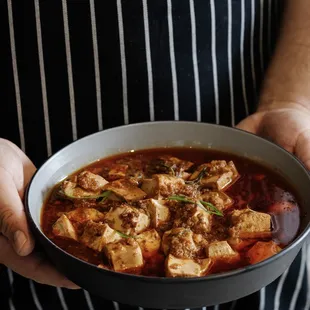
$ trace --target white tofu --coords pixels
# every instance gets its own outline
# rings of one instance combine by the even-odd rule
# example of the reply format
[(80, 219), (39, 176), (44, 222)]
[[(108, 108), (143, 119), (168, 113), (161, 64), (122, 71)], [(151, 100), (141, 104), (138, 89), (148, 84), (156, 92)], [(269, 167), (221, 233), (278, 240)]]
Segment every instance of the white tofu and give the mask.
[(164, 156), (160, 156), (152, 162), (155, 171), (159, 171), (156, 173), (165, 173), (174, 175), (186, 179), (186, 175), (185, 177), (186, 172), (189, 168), (193, 166), (193, 163), (188, 161), (184, 160), (168, 155), (162, 155)]
[(255, 264), (269, 258), (270, 257), (274, 255), (275, 255), (281, 251), (281, 249), (274, 241), (270, 240), (269, 242), (262, 242), (260, 241), (256, 242), (254, 246), (250, 248), (246, 254), (246, 257), (250, 263), (251, 264)]
[(205, 164), (199, 166), (197, 170), (191, 175), (190, 180), (194, 180), (198, 178), (204, 170), (204, 172), (200, 181), (200, 185), (207, 187), (214, 188), (218, 190), (222, 190), (226, 188), (234, 182), (236, 181), (239, 176), (239, 174), (233, 162), (231, 161), (227, 162), (223, 160), (214, 160), (209, 163)]
[(152, 197), (156, 195), (158, 191), (157, 184), (157, 182), (153, 179), (144, 179), (142, 183), (141, 189), (146, 193), (148, 197)]
[(170, 231), (165, 231), (162, 237), (162, 239), (161, 248), (164, 254), (167, 255), (168, 255), (170, 247), (171, 237), (171, 231), (173, 230), (168, 230)]
[(109, 225), (101, 223), (94, 223), (96, 222), (89, 221), (86, 225), (83, 232), (82, 236), (80, 238), (80, 242), (84, 244), (90, 248), (99, 252), (103, 250), (104, 246), (110, 243), (115, 242), (121, 239), (122, 237), (114, 230), (109, 227)]
[(243, 239), (234, 237), (230, 237), (227, 241), (234, 250), (239, 251), (240, 251), (249, 246), (253, 244), (258, 240), (256, 239)]
[(85, 190), (80, 187), (79, 188), (75, 182), (67, 181), (63, 181), (62, 185), (62, 189), (64, 193), (67, 197), (74, 198), (80, 198), (92, 196), (97, 194), (96, 193), (88, 191)]
[(212, 226), (212, 215), (197, 205), (190, 204), (182, 207), (177, 210), (176, 217), (174, 223), (174, 227), (183, 227), (190, 228), (194, 232), (198, 234), (208, 233), (211, 232)]
[(201, 184), (207, 187), (209, 187), (214, 188), (218, 190), (222, 190), (228, 186), (233, 180), (233, 173), (231, 172), (227, 172), (220, 175), (216, 175), (208, 177), (203, 178), (201, 182)]
[(207, 256), (213, 260), (222, 260), (229, 261), (234, 260), (239, 258), (239, 254), (233, 250), (227, 241), (217, 241), (219, 242), (214, 242), (209, 245), (206, 250), (206, 252)]
[(90, 220), (95, 221), (93, 222), (101, 221), (103, 220), (105, 216), (104, 213), (101, 212), (96, 209), (92, 208), (88, 208), (80, 207), (76, 209), (65, 214), (69, 218), (69, 220), (80, 223), (83, 223)]
[(78, 240), (76, 231), (74, 227), (70, 221), (65, 214), (62, 214), (58, 219), (53, 225), (53, 231), (54, 235), (65, 238), (76, 240)]
[(139, 244), (142, 251), (144, 257), (148, 257), (151, 256), (160, 249), (161, 241), (161, 239), (158, 233), (155, 229), (151, 229), (144, 232), (138, 235), (135, 239)]
[(189, 161), (180, 159), (176, 157), (168, 155), (161, 155), (163, 156), (159, 156), (159, 159), (163, 161), (166, 166), (171, 167), (175, 167), (175, 168), (177, 171), (178, 172), (186, 171), (187, 170), (193, 166), (193, 163)]
[(231, 206), (233, 205), (233, 199), (231, 198), (225, 193), (221, 191), (214, 191), (208, 190), (201, 195), (201, 199), (204, 201), (209, 202), (215, 206), (218, 209), (222, 211), (227, 209)]
[(105, 219), (108, 224), (114, 229), (119, 231), (125, 234), (131, 235), (135, 235), (140, 233), (145, 230), (150, 226), (150, 219), (148, 215), (142, 209), (138, 209), (134, 207), (125, 204), (121, 204), (123, 205), (113, 208), (106, 213)]
[(201, 259), (197, 262), (191, 259), (181, 259), (177, 258), (170, 254), (167, 258), (166, 261), (166, 276), (169, 277), (198, 277), (206, 275), (210, 269), (212, 265), (212, 263), (211, 259)]
[(150, 214), (151, 218), (151, 223), (154, 228), (157, 228), (164, 224), (168, 222), (170, 218), (170, 213), (169, 208), (159, 201), (154, 199), (149, 199), (147, 202), (147, 208)]
[(108, 183), (103, 189), (111, 191), (122, 198), (127, 201), (136, 201), (144, 199), (146, 197), (146, 193), (138, 187), (131, 182), (130, 180), (126, 179), (121, 179)]
[(271, 217), (269, 214), (255, 211), (248, 208), (246, 209), (238, 210), (234, 210), (231, 214), (231, 219), (233, 226), (229, 231), (231, 236), (237, 238), (245, 239), (266, 238), (271, 236)]
[(183, 180), (188, 180), (190, 178), (191, 174), (192, 173), (186, 172), (182, 172), (181, 176)]
[(191, 258), (195, 256), (199, 250), (197, 246), (194, 241), (194, 236), (193, 232), (189, 229), (181, 228), (175, 228), (165, 232), (162, 238), (162, 250), (165, 255), (171, 254), (176, 257), (181, 258)]
[(144, 264), (142, 252), (140, 247), (138, 243), (132, 239), (124, 241), (124, 240), (115, 243), (111, 243), (106, 246), (105, 249), (106, 254), (109, 259), (114, 271), (121, 272), (131, 273), (136, 274), (140, 274)]
[(125, 177), (129, 166), (125, 164), (116, 164), (114, 165), (113, 165), (108, 174), (110, 179), (116, 179), (123, 178)]
[(152, 179), (144, 179), (141, 188), (144, 192), (146, 192), (148, 197), (151, 197), (156, 199), (162, 197), (167, 197), (180, 192), (185, 185), (184, 180), (181, 178), (176, 177), (165, 174), (155, 174), (157, 175), (153, 175)]
[(97, 174), (92, 173), (88, 171), (82, 171), (77, 177), (77, 185), (84, 189), (93, 192), (98, 192), (109, 182), (106, 180), (101, 176)]

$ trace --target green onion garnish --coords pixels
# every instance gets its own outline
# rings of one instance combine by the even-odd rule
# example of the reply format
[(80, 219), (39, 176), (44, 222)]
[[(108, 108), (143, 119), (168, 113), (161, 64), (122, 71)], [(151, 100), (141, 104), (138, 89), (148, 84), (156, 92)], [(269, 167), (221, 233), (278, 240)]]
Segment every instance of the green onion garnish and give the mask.
[(208, 202), (206, 202), (202, 200), (200, 200), (199, 203), (201, 203), (202, 206), (201, 206), (206, 212), (220, 216), (223, 216), (223, 213), (212, 204)]
[(219, 210), (212, 204), (208, 202), (202, 201), (204, 200), (195, 201), (191, 200), (186, 197), (182, 195), (174, 195), (167, 198), (169, 200), (175, 200), (180, 202), (187, 203), (196, 204), (205, 211), (211, 214), (214, 214), (219, 216), (223, 216), (223, 213)]
[(206, 172), (206, 167), (204, 167), (199, 173), (197, 177), (193, 180), (189, 181), (185, 181), (186, 184), (192, 184), (199, 183), (204, 176), (206, 175), (207, 171)]
[(126, 239), (131, 238), (136, 238), (134, 236), (128, 235), (121, 232), (117, 230), (115, 230), (118, 234), (124, 238), (128, 238)]

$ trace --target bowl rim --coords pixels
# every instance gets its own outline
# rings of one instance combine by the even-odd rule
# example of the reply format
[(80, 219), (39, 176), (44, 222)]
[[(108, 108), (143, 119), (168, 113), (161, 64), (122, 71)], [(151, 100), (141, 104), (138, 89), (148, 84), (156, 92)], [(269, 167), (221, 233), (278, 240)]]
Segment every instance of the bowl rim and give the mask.
[(202, 122), (190, 121), (178, 121), (173, 120), (169, 121), (157, 121), (136, 123), (118, 126), (93, 133), (78, 139), (72, 142), (60, 149), (55, 153), (47, 158), (37, 169), (27, 185), (25, 191), (24, 202), (25, 212), (31, 227), (34, 230), (53, 247), (60, 251), (65, 255), (84, 264), (93, 269), (109, 276), (117, 277), (121, 279), (131, 279), (146, 282), (169, 284), (180, 284), (196, 282), (202, 282), (215, 280), (219, 280), (232, 277), (246, 273), (256, 269), (259, 269), (273, 262), (290, 251), (290, 250), (304, 242), (310, 231), (310, 220), (307, 225), (291, 243), (278, 253), (267, 259), (253, 265), (250, 265), (229, 271), (207, 275), (202, 277), (182, 278), (177, 278), (159, 277), (139, 275), (123, 273), (101, 268), (95, 265), (78, 258), (62, 249), (50, 240), (43, 232), (34, 221), (30, 212), (29, 199), (29, 193), (31, 190), (31, 186), (36, 176), (43, 167), (49, 164), (49, 161), (65, 150), (73, 145), (92, 138), (92, 137), (103, 133), (108, 133), (117, 130), (125, 129), (129, 127), (138, 127), (157, 124), (157, 125), (166, 124), (180, 124), (193, 126), (210, 126), (216, 128), (225, 128), (228, 130), (239, 132), (241, 134), (251, 136), (252, 138), (272, 146), (284, 152), (287, 156), (304, 170), (308, 176), (310, 184), (310, 173), (302, 162), (295, 156), (277, 144), (270, 141), (262, 137), (235, 127), (231, 127), (223, 125)]

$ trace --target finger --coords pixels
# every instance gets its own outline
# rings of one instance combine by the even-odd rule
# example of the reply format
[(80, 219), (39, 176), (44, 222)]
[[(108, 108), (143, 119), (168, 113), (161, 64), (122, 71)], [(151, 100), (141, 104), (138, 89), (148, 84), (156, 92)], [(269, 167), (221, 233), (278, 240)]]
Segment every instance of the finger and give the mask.
[(36, 170), (36, 168), (32, 162), (17, 146), (12, 143), (11, 143), (10, 147), (15, 150), (15, 151), (19, 157), (22, 163), (24, 172), (24, 181), (23, 188), (27, 185), (32, 177)]
[(18, 256), (14, 251), (4, 236), (0, 236), (0, 247), (1, 251), (0, 256), (0, 263), (4, 264), (15, 272), (25, 277), (33, 280), (39, 283), (49, 285), (74, 289), (80, 288), (61, 274), (51, 265), (47, 261), (33, 253), (28, 256), (24, 257)]
[(4, 139), (0, 139), (1, 150), (0, 165), (6, 168), (6, 169), (11, 175), (15, 183), (21, 198), (23, 197), (25, 187), (29, 182), (36, 170), (36, 168), (30, 160), (16, 145), (9, 141)]
[(0, 232), (6, 237), (7, 237), (15, 250), (17, 254), (24, 256), (30, 254), (34, 247), (34, 242), (28, 227), (23, 205), (20, 197), (16, 188), (15, 184), (10, 175), (7, 171), (0, 167)]
[(309, 169), (310, 171), (310, 128), (306, 130), (299, 134), (295, 148), (294, 152), (297, 157), (304, 163), (308, 170)]
[(252, 115), (251, 115), (243, 120), (238, 124), (237, 124), (236, 128), (241, 129), (247, 131), (251, 133), (257, 134), (258, 132), (260, 123), (263, 116), (263, 113), (256, 113)]

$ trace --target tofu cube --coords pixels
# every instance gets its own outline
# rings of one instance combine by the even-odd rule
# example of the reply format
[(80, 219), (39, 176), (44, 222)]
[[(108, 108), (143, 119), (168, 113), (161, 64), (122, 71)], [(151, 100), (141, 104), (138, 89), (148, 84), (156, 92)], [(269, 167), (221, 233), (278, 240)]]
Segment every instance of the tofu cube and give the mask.
[(74, 227), (68, 218), (65, 214), (62, 214), (54, 224), (52, 230), (55, 236), (61, 237), (69, 239), (78, 240), (76, 231)]
[(202, 185), (205, 185), (203, 186), (214, 188), (218, 190), (222, 190), (226, 188), (231, 182), (232, 184), (232, 176), (233, 178), (232, 172), (227, 172), (220, 175), (211, 176), (207, 178), (202, 179)]
[(184, 160), (182, 160), (178, 158), (168, 155), (162, 155), (157, 158), (152, 159), (148, 165), (146, 171), (148, 175), (161, 174), (168, 174), (180, 177), (183, 177), (183, 175), (193, 164), (194, 163)]
[(146, 193), (127, 179), (121, 179), (108, 183), (103, 189), (111, 191), (125, 200), (129, 202), (130, 201), (136, 201), (144, 199), (146, 197)]
[(140, 233), (147, 229), (150, 225), (150, 219), (143, 209), (138, 209), (134, 207), (130, 206), (126, 204), (121, 204), (123, 205), (113, 208), (106, 213), (105, 220), (112, 228), (121, 232), (125, 234), (131, 235), (135, 235)]
[(140, 274), (142, 270), (144, 264), (143, 257), (141, 249), (136, 241), (132, 239), (127, 239), (129, 240), (124, 240), (106, 245), (105, 252), (114, 270), (114, 271), (127, 273)]
[(174, 227), (184, 227), (189, 228), (195, 233), (200, 234), (207, 233), (211, 232), (212, 226), (212, 215), (204, 210), (200, 206), (192, 204), (188, 204), (181, 207), (177, 210), (174, 222)]
[(63, 191), (65, 195), (66, 196), (70, 198), (81, 198), (88, 197), (94, 195), (98, 194), (97, 193), (89, 191), (77, 186), (78, 185), (74, 182), (68, 181), (63, 181), (62, 185), (61, 186)]
[(116, 231), (112, 229), (106, 224), (89, 221), (86, 225), (84, 229), (84, 231), (81, 237), (80, 238), (80, 242), (92, 249), (96, 251), (100, 252), (103, 250), (104, 246), (110, 243), (115, 242), (121, 239), (122, 237)]
[(101, 176), (97, 174), (92, 173), (88, 171), (82, 171), (77, 177), (77, 185), (82, 188), (89, 191), (94, 192), (98, 192), (109, 182), (106, 180)]
[(171, 234), (172, 230), (167, 230), (169, 231), (165, 231), (162, 237), (161, 249), (165, 255), (168, 255), (169, 253), (171, 239), (172, 235)]
[(182, 173), (180, 177), (184, 180), (186, 181), (189, 180), (189, 179), (191, 175), (191, 173), (187, 172), (182, 172)]
[(69, 220), (80, 223), (83, 223), (88, 221), (91, 220), (95, 222), (101, 221), (105, 218), (105, 214), (93, 208), (88, 208), (80, 207), (76, 209), (67, 213), (66, 214)]
[(222, 160), (214, 160), (209, 163), (199, 166), (197, 170), (191, 175), (190, 180), (194, 180), (201, 177), (200, 184), (205, 187), (213, 188), (220, 191), (225, 189), (239, 178), (239, 174), (233, 162), (231, 161), (227, 163), (226, 161)]
[(245, 239), (230, 237), (227, 241), (234, 250), (239, 251), (240, 251), (249, 246), (253, 244), (258, 240), (254, 239)]
[(181, 258), (191, 258), (195, 257), (199, 249), (194, 241), (194, 236), (193, 232), (189, 229), (183, 228), (175, 228), (165, 232), (162, 239), (162, 249), (165, 255), (171, 254), (176, 257)]
[(138, 235), (135, 239), (139, 244), (142, 251), (144, 257), (149, 257), (151, 256), (160, 249), (161, 241), (161, 239), (158, 233), (155, 229), (151, 229), (144, 232)]
[(218, 209), (222, 211), (226, 210), (227, 209), (231, 206), (233, 205), (233, 199), (232, 199), (225, 193), (221, 191), (217, 191), (207, 190), (201, 195), (201, 199), (204, 201), (209, 202), (215, 206)]
[(241, 210), (234, 210), (231, 214), (231, 219), (233, 226), (230, 230), (230, 236), (244, 239), (267, 238), (271, 236), (271, 216), (268, 214), (254, 211), (248, 208)]
[(157, 175), (153, 175), (152, 179), (144, 179), (141, 188), (144, 192), (146, 192), (148, 197), (157, 199), (163, 197), (167, 197), (178, 193), (184, 188), (185, 184), (184, 180), (181, 178), (176, 177), (165, 174), (155, 174)]
[(207, 256), (211, 258), (219, 258), (231, 256), (234, 256), (236, 253), (230, 246), (227, 241), (217, 241), (219, 242), (214, 242), (209, 245), (207, 249)]
[(167, 257), (166, 262), (166, 276), (169, 277), (198, 277), (206, 275), (210, 269), (212, 265), (212, 260), (208, 258), (206, 259), (201, 259), (197, 262), (192, 259), (182, 259), (175, 257), (171, 254)]
[(162, 160), (164, 164), (165, 165), (169, 167), (176, 167), (180, 170), (185, 171), (189, 169), (189, 168), (193, 166), (193, 163), (189, 161), (183, 160), (173, 156), (167, 155), (161, 155), (163, 156), (159, 156), (159, 160)]
[(183, 174), (189, 169), (193, 166), (193, 163), (189, 161), (184, 160), (168, 155), (164, 155), (159, 157), (159, 161), (162, 161), (162, 163), (164, 167), (168, 167), (170, 168), (168, 172), (169, 174), (172, 173), (177, 176), (183, 178)]
[(114, 164), (108, 174), (110, 179), (114, 179), (112, 180), (123, 178), (125, 177), (129, 166), (125, 164)]
[(265, 242), (258, 241), (252, 248), (248, 250), (247, 255), (246, 255), (251, 265), (252, 264), (258, 263), (280, 252), (281, 248), (273, 241)]
[(147, 197), (155, 197), (157, 195), (158, 197), (158, 189), (157, 182), (153, 179), (144, 179), (142, 183), (141, 189), (147, 194)]
[(228, 243), (227, 241), (217, 241), (219, 242), (214, 242), (209, 245), (206, 250), (206, 255), (214, 261), (221, 261), (230, 262), (234, 261), (239, 260), (239, 253), (234, 251)]
[(168, 222), (170, 218), (170, 213), (169, 208), (162, 203), (158, 200), (153, 199), (149, 199), (147, 202), (147, 208), (150, 214), (151, 218), (151, 223), (154, 228), (157, 228)]

